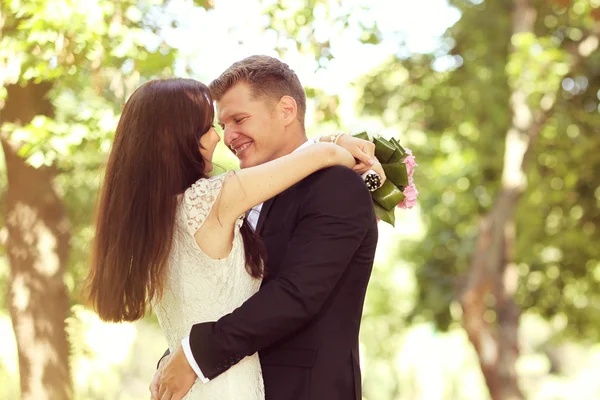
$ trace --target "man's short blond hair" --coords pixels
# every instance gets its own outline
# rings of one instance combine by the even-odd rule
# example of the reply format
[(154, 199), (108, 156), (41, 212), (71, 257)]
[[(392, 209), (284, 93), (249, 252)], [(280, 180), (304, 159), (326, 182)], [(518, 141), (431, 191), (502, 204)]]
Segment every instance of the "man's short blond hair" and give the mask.
[(250, 86), (254, 98), (268, 99), (276, 103), (284, 96), (290, 96), (296, 101), (298, 118), (303, 127), (306, 113), (306, 95), (297, 75), (287, 64), (275, 58), (262, 55), (254, 55), (246, 58), (233, 64), (209, 85), (212, 96), (216, 101), (220, 100), (226, 92), (238, 83), (245, 82)]

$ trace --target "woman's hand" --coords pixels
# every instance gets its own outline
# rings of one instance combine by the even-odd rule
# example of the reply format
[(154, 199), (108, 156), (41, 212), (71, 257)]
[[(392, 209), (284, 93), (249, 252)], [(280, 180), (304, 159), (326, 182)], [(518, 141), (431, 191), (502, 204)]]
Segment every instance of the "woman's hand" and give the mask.
[(380, 175), (382, 184), (385, 182), (386, 178), (385, 173), (380, 163), (375, 156), (375, 144), (369, 141), (357, 138), (347, 134), (342, 134), (338, 139), (336, 143), (352, 154), (352, 155), (357, 161), (351, 168), (360, 174), (362, 174), (370, 170), (372, 170)]
[(369, 170), (377, 161), (374, 155), (375, 149), (375, 145), (369, 141), (357, 138), (347, 134), (341, 134), (337, 140), (336, 143), (351, 153), (357, 162), (353, 167), (354, 170), (361, 174)]

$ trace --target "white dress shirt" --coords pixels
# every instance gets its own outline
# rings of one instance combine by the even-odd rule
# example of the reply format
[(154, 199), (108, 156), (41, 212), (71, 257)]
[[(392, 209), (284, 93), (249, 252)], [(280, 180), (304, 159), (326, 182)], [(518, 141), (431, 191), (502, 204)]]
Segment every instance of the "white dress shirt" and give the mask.
[[(182, 339), (182, 348), (188, 362), (196, 374), (199, 378), (201, 382), (205, 383), (209, 382), (209, 379), (205, 377), (195, 360), (192, 353), (189, 338), (189, 336), (187, 336)], [(263, 203), (261, 203), (246, 212), (246, 218), (253, 230), (257, 230), (256, 229), (260, 215), (262, 209)], [(310, 139), (305, 142), (294, 151), (297, 151), (304, 148), (316, 143), (316, 139)]]

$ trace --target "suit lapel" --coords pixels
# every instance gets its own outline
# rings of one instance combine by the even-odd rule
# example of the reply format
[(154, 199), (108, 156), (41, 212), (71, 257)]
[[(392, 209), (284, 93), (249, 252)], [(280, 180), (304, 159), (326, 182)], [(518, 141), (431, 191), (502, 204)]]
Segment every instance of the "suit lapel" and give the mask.
[(264, 224), (269, 212), (276, 197), (274, 197), (264, 202), (260, 213), (259, 218), (257, 225), (256, 232), (260, 235), (262, 231)]

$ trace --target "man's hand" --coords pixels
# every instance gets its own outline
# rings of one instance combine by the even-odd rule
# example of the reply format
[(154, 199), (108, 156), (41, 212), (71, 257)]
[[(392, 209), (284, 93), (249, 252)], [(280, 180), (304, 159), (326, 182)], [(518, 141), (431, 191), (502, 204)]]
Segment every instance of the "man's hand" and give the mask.
[(369, 141), (354, 137), (347, 134), (342, 134), (337, 141), (337, 144), (349, 151), (358, 162), (352, 169), (360, 174), (372, 170), (381, 176), (381, 182), (384, 183), (386, 179), (386, 176), (380, 163), (375, 156), (375, 144)]
[(160, 378), (165, 365), (166, 365), (167, 360), (171, 357), (171, 353), (161, 359), (158, 366), (157, 370), (154, 375), (149, 388), (151, 395), (151, 400), (159, 400), (159, 390)]
[(183, 398), (193, 385), (197, 377), (195, 373), (189, 364), (181, 347), (165, 359), (161, 364), (158, 370), (163, 369), (160, 373), (157, 371), (159, 383), (158, 395), (157, 400), (179, 400)]

